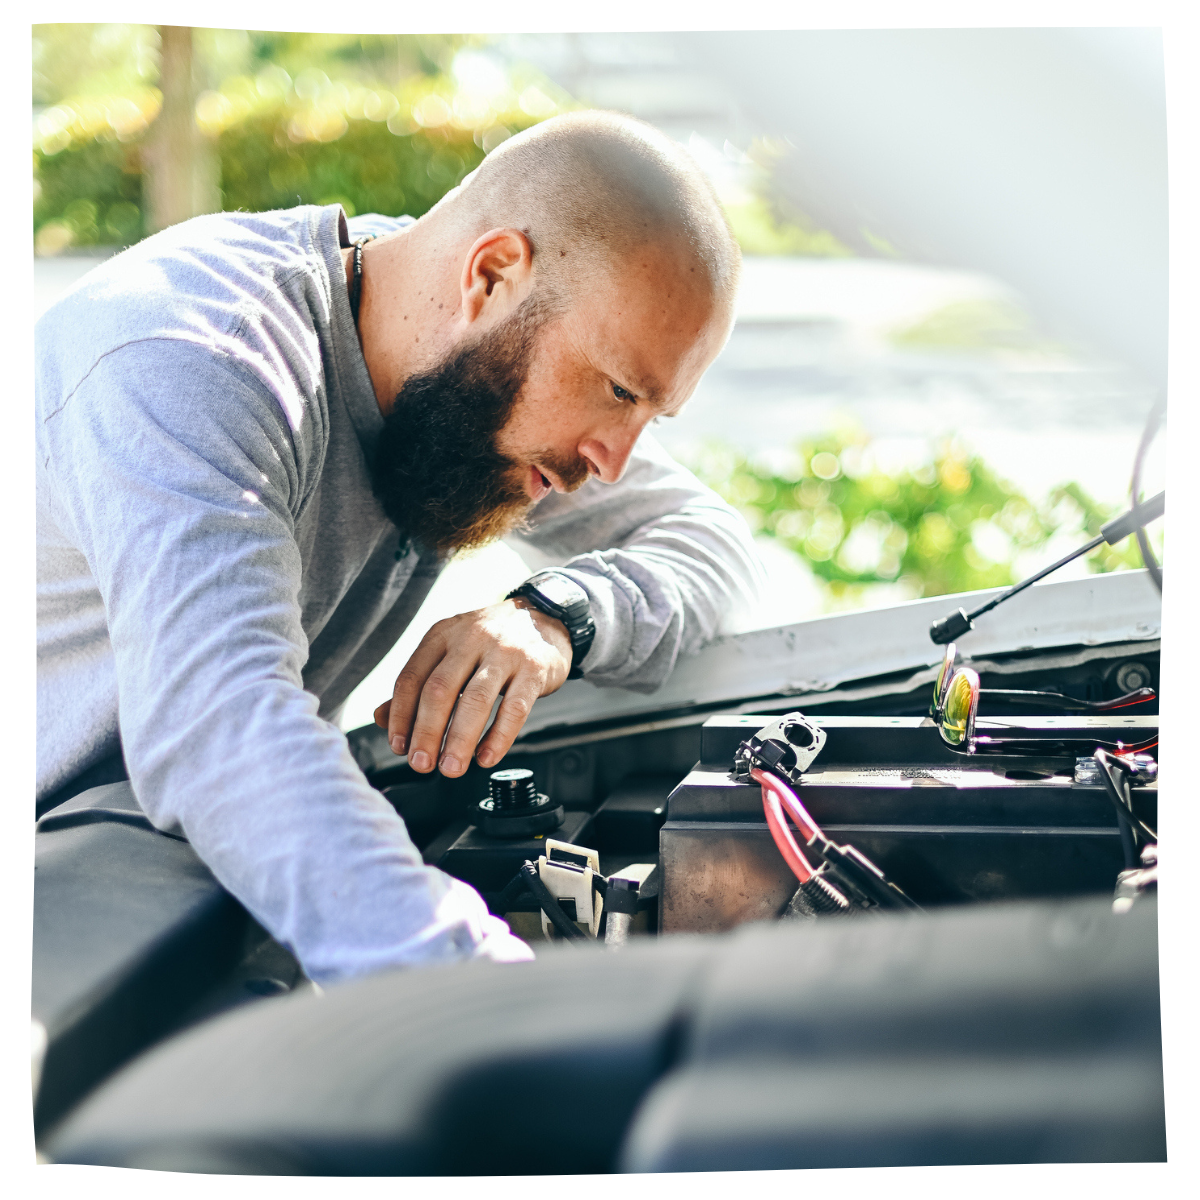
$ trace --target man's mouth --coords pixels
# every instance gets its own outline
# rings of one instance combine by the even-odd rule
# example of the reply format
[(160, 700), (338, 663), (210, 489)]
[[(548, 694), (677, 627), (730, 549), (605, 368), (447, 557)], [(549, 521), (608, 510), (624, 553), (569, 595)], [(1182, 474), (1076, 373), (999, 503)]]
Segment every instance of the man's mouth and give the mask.
[(529, 470), (528, 489), (534, 502), (540, 501), (554, 489), (551, 482), (543, 472), (531, 463)]

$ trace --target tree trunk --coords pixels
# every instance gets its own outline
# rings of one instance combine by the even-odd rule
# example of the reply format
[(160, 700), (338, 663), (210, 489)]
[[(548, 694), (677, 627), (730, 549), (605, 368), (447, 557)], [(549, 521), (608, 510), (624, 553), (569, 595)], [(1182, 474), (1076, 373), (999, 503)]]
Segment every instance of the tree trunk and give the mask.
[(214, 142), (203, 134), (196, 125), (194, 111), (198, 90), (191, 27), (160, 26), (162, 108), (150, 132), (147, 149), (146, 198), (148, 227), (152, 233), (201, 213), (218, 211), (220, 207), (219, 166)]

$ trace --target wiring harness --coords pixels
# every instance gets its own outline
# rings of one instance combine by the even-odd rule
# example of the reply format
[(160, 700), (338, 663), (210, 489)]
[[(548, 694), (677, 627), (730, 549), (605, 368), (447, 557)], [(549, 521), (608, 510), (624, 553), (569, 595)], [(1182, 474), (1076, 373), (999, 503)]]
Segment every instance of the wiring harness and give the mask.
[[(851, 845), (839, 845), (826, 836), (807, 811), (796, 792), (802, 776), (825, 743), (825, 732), (797, 711), (774, 721), (739, 746), (734, 765), (735, 777), (761, 785), (764, 814), (775, 845), (797, 879), (799, 888), (788, 909), (792, 915), (807, 916), (832, 915), (858, 910), (905, 909), (921, 911), (918, 905), (865, 855)], [(803, 849), (797, 842), (787, 821), (792, 821), (804, 841)], [(817, 860), (815, 867), (809, 853)]]

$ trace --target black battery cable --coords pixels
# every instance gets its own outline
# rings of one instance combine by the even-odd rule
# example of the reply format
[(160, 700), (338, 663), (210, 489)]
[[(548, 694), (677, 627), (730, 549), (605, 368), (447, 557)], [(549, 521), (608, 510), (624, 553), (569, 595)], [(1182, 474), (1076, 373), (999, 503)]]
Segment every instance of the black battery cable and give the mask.
[(591, 939), (566, 912), (541, 880), (537, 867), (527, 859), (497, 899), (495, 909), (501, 914), (510, 911), (526, 892), (530, 893), (557, 932), (565, 939), (574, 941)]

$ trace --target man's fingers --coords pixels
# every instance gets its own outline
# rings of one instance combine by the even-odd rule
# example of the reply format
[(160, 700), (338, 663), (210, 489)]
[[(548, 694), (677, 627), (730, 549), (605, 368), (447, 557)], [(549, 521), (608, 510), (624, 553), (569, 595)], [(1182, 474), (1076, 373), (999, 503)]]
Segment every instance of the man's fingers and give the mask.
[[(443, 738), (461, 692), (474, 672), (478, 661), (463, 656), (443, 658), (429, 675), (420, 691), (416, 714), (408, 741), (408, 764), (419, 772), (429, 772), (438, 764)], [(469, 755), (462, 765), (463, 771), (470, 760)]]
[(387, 702), (389, 706), (387, 729), (392, 752), (402, 755), (408, 751), (414, 719), (426, 681), (445, 656), (445, 642), (436, 624), (424, 637), (396, 679), (392, 699)]
[(484, 664), (479, 667), (463, 689), (452, 717), (439, 762), (441, 773), (455, 778), (464, 773), (470, 764), (505, 679), (505, 674), (493, 665)]
[(528, 675), (524, 675), (510, 682), (492, 726), (475, 754), (481, 767), (490, 767), (500, 760), (509, 750), (528, 718), (540, 691), (537, 680)]
[(391, 702), (390, 698), (376, 708), (373, 715), (374, 722), (377, 726), (386, 730), (388, 727)]
[[(480, 765), (490, 767), (511, 747), (538, 696), (557, 689), (570, 668), (570, 639), (562, 623), (516, 601), (507, 601), (436, 623), (428, 632), (397, 679), (390, 704), (377, 709), (376, 718), (381, 725), (386, 719), (390, 745), (396, 754), (407, 754), (409, 765), (425, 774), (440, 766), (443, 774), (454, 778), (466, 772), (478, 746)], [(507, 695), (493, 727), (480, 743), (496, 700), (502, 691)]]

